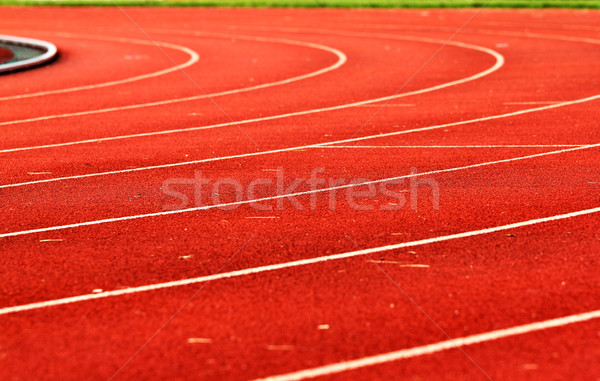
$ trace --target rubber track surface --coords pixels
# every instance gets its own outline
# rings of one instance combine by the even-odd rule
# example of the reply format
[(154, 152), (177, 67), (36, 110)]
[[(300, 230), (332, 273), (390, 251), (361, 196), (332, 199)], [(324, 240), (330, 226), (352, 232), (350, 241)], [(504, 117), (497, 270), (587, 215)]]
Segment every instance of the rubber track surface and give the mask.
[[(582, 379), (599, 379), (600, 335), (600, 256), (600, 128), (600, 12), (545, 10), (346, 10), (87, 8), (0, 8), (2, 32), (54, 42), (62, 53), (54, 64), (0, 78), (0, 379), (180, 379), (235, 380), (283, 376), (275, 379)], [(245, 191), (239, 199), (231, 186), (193, 191), (194, 176), (211, 180), (234, 179)], [(353, 201), (339, 180), (361, 179)], [(294, 197), (279, 197), (275, 186), (279, 176)], [(246, 190), (259, 178), (272, 184), (257, 187), (249, 201)], [(312, 173), (322, 181), (314, 186), (293, 179), (310, 179)], [(164, 192), (170, 183), (180, 199)]]

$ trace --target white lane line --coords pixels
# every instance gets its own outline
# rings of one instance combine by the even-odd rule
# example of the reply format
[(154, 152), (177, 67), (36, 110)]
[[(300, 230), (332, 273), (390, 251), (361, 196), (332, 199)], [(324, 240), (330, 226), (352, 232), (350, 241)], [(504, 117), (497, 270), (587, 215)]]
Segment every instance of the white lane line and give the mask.
[(475, 45), (454, 41), (449, 42), (447, 41), (425, 38), (395, 36), (396, 39), (401, 39), (436, 44), (445, 44), (478, 51), (491, 55), (495, 58), (495, 63), (487, 69), (471, 76), (457, 80), (448, 82), (422, 89), (398, 94), (339, 105), (283, 114), (239, 121), (222, 123), (211, 125), (160, 131), (91, 139), (61, 143), (8, 149), (0, 150), (0, 153), (16, 152), (29, 150), (60, 147), (109, 141), (153, 136), (195, 131), (214, 128), (232, 126), (265, 121), (275, 120), (292, 117), (351, 108), (373, 103), (382, 102), (394, 99), (431, 92), (462, 84), (482, 78), (500, 69), (504, 64), (504, 57), (497, 52), (491, 49)]
[(576, 42), (600, 45), (600, 40), (591, 38), (574, 36), (554, 35), (543, 34), (528, 32), (523, 33), (521, 32), (496, 31), (492, 30), (478, 29), (469, 31), (472, 32), (482, 34), (491, 34), (499, 36), (507, 36), (522, 37), (538, 39), (548, 39), (560, 41), (571, 42)]
[(380, 364), (422, 356), (482, 343), (559, 327), (588, 321), (600, 318), (600, 310), (588, 312), (542, 321), (512, 327), (439, 342), (434, 344), (420, 346), (342, 362), (280, 375), (258, 379), (254, 381), (296, 381), (335, 374)]
[[(96, 84), (79, 86), (75, 87), (51, 90), (0, 97), (0, 101), (30, 98), (55, 94), (60, 94), (95, 89), (123, 84), (146, 79), (157, 77), (189, 67), (199, 61), (199, 55), (193, 50), (186, 47), (170, 43), (162, 42), (156, 42), (156, 45), (166, 48), (182, 51), (191, 57), (186, 62), (155, 72), (107, 82)], [(105, 41), (110, 41), (155, 46), (154, 42), (145, 40), (126, 38), (120, 38), (104, 36), (80, 35), (69, 33), (54, 33), (50, 32), (50, 34), (54, 34), (60, 37), (68, 38), (87, 39)]]
[(92, 300), (138, 293), (188, 285), (223, 279), (238, 277), (303, 266), (366, 255), (404, 248), (418, 246), (488, 234), (544, 223), (572, 218), (600, 212), (600, 207), (552, 216), (528, 220), (494, 227), (425, 239), (359, 250), (337, 254), (257, 267), (217, 274), (142, 286), (82, 295), (15, 306), (0, 308), (0, 315), (5, 315), (20, 312), (56, 306)]
[[(414, 107), (417, 105), (415, 104), (395, 104), (387, 103), (389, 104), (385, 104), (385, 106), (386, 108), (391, 107)], [(356, 106), (359, 107), (381, 107), (384, 105), (380, 104), (366, 104), (368, 105)]]
[[(473, 29), (465, 28), (460, 33), (480, 34), (498, 36), (521, 37), (537, 39), (545, 39), (569, 42), (576, 42), (592, 44), (600, 44), (600, 39), (596, 39), (579, 36), (570, 36), (549, 34), (545, 34), (529, 32), (514, 32), (490, 29)], [(294, 28), (276, 27), (259, 27), (246, 25), (242, 29), (259, 30), (263, 30), (268, 29), (278, 31), (283, 31), (293, 33), (302, 33), (303, 29)], [(428, 32), (434, 31), (439, 32), (455, 32), (455, 28), (410, 25), (410, 29)], [(392, 30), (403, 30), (406, 28), (395, 25), (377, 24), (375, 28), (380, 29)], [(319, 29), (314, 32), (326, 32), (327, 30)], [(373, 25), (363, 24), (366, 27), (373, 27)], [(235, 29), (241, 29), (238, 24)]]
[(453, 172), (482, 167), (518, 161), (587, 149), (600, 147), (600, 143), (597, 144), (559, 150), (506, 159), (468, 165), (464, 166), (431, 171), (414, 174), (404, 175), (394, 177), (337, 186), (266, 197), (256, 199), (239, 201), (235, 202), (167, 211), (102, 219), (71, 224), (40, 228), (6, 233), (0, 234), (0, 238), (4, 238), (61, 230), (126, 221), (171, 215), (194, 212), (213, 209), (236, 207), (242, 205), (306, 195), (310, 194), (350, 188), (371, 184), (375, 184), (389, 182), (413, 177)]
[(238, 35), (221, 34), (213, 33), (197, 33), (198, 36), (207, 36), (221, 38), (236, 38), (242, 40), (281, 44), (311, 48), (328, 52), (333, 54), (337, 57), (337, 61), (331, 65), (309, 73), (277, 81), (267, 83), (243, 88), (228, 90), (219, 92), (165, 100), (124, 106), (117, 106), (100, 109), (68, 113), (44, 116), (18, 120), (0, 122), (0, 126), (20, 124), (48, 120), (89, 115), (142, 108), (167, 105), (204, 99), (246, 92), (287, 84), (318, 76), (337, 69), (347, 62), (347, 57), (344, 53), (337, 49), (323, 45), (314, 43), (278, 38), (268, 38)]
[(557, 104), (562, 102), (560, 101), (530, 101), (528, 102), (524, 101), (522, 102), (503, 102), (503, 104), (508, 105), (528, 105), (553, 104)]
[[(593, 26), (583, 25), (564, 24), (560, 25), (558, 24), (538, 23), (534, 24), (528, 23), (527, 28), (546, 29), (552, 29), (575, 30), (600, 31), (600, 29)], [(519, 26), (520, 28), (524, 25), (517, 23), (511, 23), (503, 22), (505, 23), (497, 22), (491, 22), (487, 21), (485, 25), (494, 26), (508, 27), (510, 28)]]
[(312, 147), (310, 148), (338, 148), (342, 149), (363, 148), (367, 149), (392, 148), (417, 148), (421, 149), (434, 148), (483, 148), (553, 148), (576, 147), (581, 147), (587, 144), (561, 144), (563, 145), (555, 144), (553, 145), (393, 145), (351, 146), (346, 145), (344, 146), (330, 145), (326, 146)]
[[(310, 148), (317, 148), (368, 140), (424, 131), (488, 121), (510, 117), (583, 103), (600, 99), (600, 94), (595, 96), (564, 102), (560, 104), (545, 106), (485, 117), (443, 124), (381, 134), (372, 135), (348, 139), (285, 148), (266, 151), (262, 151), (204, 159), (182, 162), (142, 167), (80, 175), (68, 176), (10, 184), (0, 185), (0, 189), (61, 181), (87, 178), (101, 176), (119, 174), (149, 170), (153, 170), (218, 161), (243, 158), (302, 150)], [(239, 124), (251, 123), (265, 120), (265, 118), (256, 119), (239, 122)], [(268, 117), (275, 120), (278, 117)], [(290, 114), (283, 114), (286, 116)]]

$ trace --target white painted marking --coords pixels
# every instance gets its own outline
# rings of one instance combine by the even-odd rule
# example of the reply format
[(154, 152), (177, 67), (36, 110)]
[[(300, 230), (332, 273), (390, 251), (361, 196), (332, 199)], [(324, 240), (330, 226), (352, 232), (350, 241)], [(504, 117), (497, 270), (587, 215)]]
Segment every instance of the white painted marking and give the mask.
[[(465, 28), (460, 33), (484, 34), (496, 36), (500, 36), (521, 37), (537, 39), (547, 39), (561, 41), (586, 43), (591, 44), (600, 44), (600, 40), (591, 38), (584, 37), (557, 35), (552, 35), (528, 32), (513, 32), (488, 29), (473, 29)], [(411, 29), (415, 30), (451, 32), (455, 32), (456, 28), (437, 27), (433, 27), (430, 25), (425, 26), (411, 25)], [(278, 28), (268, 27), (263, 29), (285, 31), (291, 33), (302, 33), (303, 29), (279, 27)], [(378, 29), (397, 30), (401, 30), (405, 27), (400, 27), (396, 24), (377, 24)], [(328, 30), (318, 29), (314, 29), (313, 33), (325, 33), (329, 32)], [(262, 29), (256, 26), (247, 27), (244, 29)], [(240, 29), (241, 25), (236, 25), (236, 29)], [(355, 23), (353, 27), (357, 26)]]
[[(528, 22), (527, 28), (537, 28), (548, 29), (549, 27), (553, 29), (577, 30), (600, 31), (600, 29), (592, 27), (593, 26), (583, 25), (555, 24), (549, 25), (545, 23), (536, 23), (537, 25)], [(517, 23), (511, 23), (503, 22), (505, 23), (497, 22), (486, 22), (486, 25), (506, 27), (512, 28), (517, 26), (521, 27), (524, 25)]]
[(332, 145), (313, 147), (310, 148), (342, 148), (346, 149), (359, 148), (371, 148), (375, 149), (384, 148), (416, 148), (420, 149), (435, 148), (454, 148), (452, 149), (461, 148), (549, 148), (572, 147), (581, 147), (586, 145), (584, 144), (579, 144), (575, 145), (571, 144), (564, 144), (562, 145), (383, 145), (361, 146), (350, 146), (346, 145), (342, 146)]
[(571, 36), (557, 35), (551, 35), (528, 32), (523, 33), (519, 32), (497, 31), (476, 29), (478, 30), (472, 30), (472, 32), (483, 34), (490, 34), (507, 36), (524, 37), (538, 39), (547, 39), (570, 42), (576, 42), (600, 45), (600, 40), (591, 38)]
[(417, 105), (415, 104), (393, 104), (389, 103), (387, 104), (370, 104), (358, 106), (356, 107), (382, 107), (385, 105), (385, 108), (392, 107), (414, 107)]
[[(191, 56), (186, 62), (155, 72), (131, 77), (119, 80), (109, 81), (103, 83), (51, 90), (0, 97), (0, 101), (5, 101), (9, 100), (30, 98), (34, 97), (88, 90), (118, 85), (160, 76), (189, 67), (199, 61), (199, 55), (194, 51), (186, 47), (174, 44), (163, 42), (156, 42), (157, 46), (181, 51)], [(106, 41), (111, 41), (144, 45), (149, 45), (154, 46), (154, 42), (143, 40), (127, 38), (122, 38), (103, 36), (99, 36), (81, 35), (69, 33), (53, 33), (56, 35), (67, 38), (88, 39)]]
[(373, 103), (382, 102), (409, 96), (427, 93), (462, 84), (482, 78), (496, 71), (504, 65), (504, 57), (495, 51), (484, 47), (453, 41), (449, 42), (445, 41), (426, 38), (395, 36), (396, 39), (406, 39), (412, 41), (418, 41), (436, 44), (445, 44), (483, 52), (488, 54), (494, 57), (496, 61), (491, 67), (483, 71), (468, 77), (434, 86), (418, 90), (382, 97), (339, 105), (271, 116), (257, 118), (234, 122), (229, 122), (203, 126), (125, 135), (68, 142), (45, 145), (15, 148), (0, 150), (0, 153), (16, 152), (29, 150), (60, 147), (109, 141), (153, 136), (196, 131), (215, 128), (231, 126), (238, 126), (244, 124), (275, 120), (286, 118), (351, 108)]
[(9, 307), (0, 308), (0, 315), (5, 315), (20, 312), (105, 298), (132, 294), (213, 281), (262, 273), (320, 263), (336, 260), (345, 259), (409, 247), (413, 247), (488, 234), (530, 226), (538, 224), (556, 221), (592, 214), (600, 212), (600, 206), (575, 212), (540, 218), (504, 225), (443, 236), (366, 249), (319, 257), (263, 266), (187, 279), (121, 289), (95, 294), (88, 294)]
[(289, 78), (272, 82), (238, 89), (229, 90), (213, 93), (152, 102), (123, 106), (111, 107), (100, 109), (52, 115), (10, 121), (0, 122), (0, 126), (28, 123), (40, 121), (73, 117), (83, 116), (142, 108), (160, 106), (211, 98), (257, 90), (291, 83), (318, 76), (337, 69), (347, 62), (347, 58), (344, 53), (334, 48), (319, 44), (278, 38), (268, 38), (236, 35), (214, 34), (209, 34), (197, 34), (223, 38), (236, 38), (243, 40), (276, 43), (312, 48), (328, 52), (333, 54), (337, 57), (337, 61), (331, 65), (309, 73)]
[(213, 342), (214, 341), (210, 338), (188, 338), (187, 342), (193, 344), (209, 344)]
[(357, 369), (400, 360), (408, 359), (472, 345), (535, 332), (588, 321), (600, 318), (600, 310), (588, 312), (512, 327), (464, 337), (456, 338), (432, 344), (405, 349), (348, 361), (345, 361), (323, 366), (255, 380), (256, 381), (296, 381), (335, 374)]
[(530, 101), (528, 102), (524, 101), (522, 102), (503, 102), (503, 104), (508, 105), (528, 105), (553, 104), (557, 104), (562, 102), (560, 101)]
[(176, 210), (158, 212), (110, 218), (85, 222), (19, 231), (0, 234), (0, 238), (4, 238), (53, 231), (63, 230), (88, 226), (156, 217), (186, 213), (219, 208), (227, 208), (247, 204), (305, 195), (329, 191), (356, 187), (364, 185), (388, 182), (412, 177), (445, 173), (505, 163), (563, 153), (592, 148), (600, 147), (600, 143), (598, 144), (547, 152), (488, 162), (473, 164), (465, 166), (425, 172), (382, 179), (353, 184), (349, 184), (307, 191), (293, 193), (282, 195), (265, 197), (256, 199), (220, 204)]
[[(327, 142), (265, 151), (256, 152), (190, 161), (152, 166), (142, 167), (80, 175), (68, 176), (50, 179), (31, 181), (19, 183), (0, 185), (0, 189), (60, 181), (126, 173), (167, 168), (225, 160), (242, 158), (302, 150), (309, 148), (316, 148), (367, 140), (371, 139), (382, 138), (417, 132), (426, 131), (493, 120), (522, 115), (562, 107), (583, 103), (600, 99), (600, 94), (595, 96), (564, 102), (559, 104), (544, 106), (502, 114), (449, 123), (393, 132)], [(239, 122), (239, 124), (261, 121), (262, 117), (257, 120), (251, 120)], [(11, 150), (0, 151), (0, 153), (11, 151)], [(576, 146), (579, 147), (588, 147), (586, 146)]]

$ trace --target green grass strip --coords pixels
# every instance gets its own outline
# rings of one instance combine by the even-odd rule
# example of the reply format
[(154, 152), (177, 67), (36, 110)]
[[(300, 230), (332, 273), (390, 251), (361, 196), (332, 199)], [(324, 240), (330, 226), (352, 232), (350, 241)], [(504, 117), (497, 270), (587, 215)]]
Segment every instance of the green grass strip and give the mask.
[(573, 8), (600, 9), (600, 0), (464, 0), (114, 0), (0, 0), (0, 5), (45, 5), (68, 6), (112, 6), (116, 5), (123, 6), (197, 6), (224, 7), (325, 7), (348, 8), (458, 8), (471, 7), (502, 8)]

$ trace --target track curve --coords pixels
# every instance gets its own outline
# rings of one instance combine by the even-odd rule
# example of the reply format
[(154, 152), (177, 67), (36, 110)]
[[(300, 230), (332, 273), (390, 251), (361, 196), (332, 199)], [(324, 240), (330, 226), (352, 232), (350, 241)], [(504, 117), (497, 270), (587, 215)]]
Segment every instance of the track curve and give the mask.
[[(596, 13), (553, 11), (481, 11), (469, 22), (475, 11), (405, 11), (157, 9), (106, 9), (60, 8), (63, 32), (53, 29), (56, 8), (6, 8), (0, 26), (12, 32), (39, 25), (37, 38), (75, 31), (87, 36), (111, 29), (113, 39), (139, 39), (140, 28), (155, 39), (190, 48), (206, 58), (188, 67), (189, 78), (177, 71), (132, 82), (5, 101), (0, 105), (5, 123), (0, 130), (6, 151), (1, 154), (0, 286), (0, 378), (19, 377), (135, 378), (272, 379), (387, 379), (395, 377), (524, 379), (598, 375), (596, 340), (588, 335), (598, 329), (598, 217), (599, 87)], [(151, 41), (132, 51), (121, 45), (97, 63), (134, 73), (141, 62), (158, 67), (150, 58), (162, 53)], [(79, 66), (86, 43), (73, 40), (60, 64), (19, 75), (0, 84), (4, 95), (49, 73)], [(197, 180), (235, 179), (247, 192), (240, 201), (232, 188), (193, 188)], [(185, 209), (167, 211), (174, 201), (163, 188), (175, 180), (190, 204)], [(200, 37), (211, 34), (298, 42), (305, 46)], [(215, 94), (237, 88), (213, 101), (188, 98), (198, 91), (193, 82)], [(288, 193), (252, 184), (281, 178)], [(137, 107), (171, 99), (186, 101)], [(396, 194), (381, 185), (394, 183)], [(178, 50), (178, 61), (191, 58)], [(131, 107), (99, 113), (111, 107)]]

